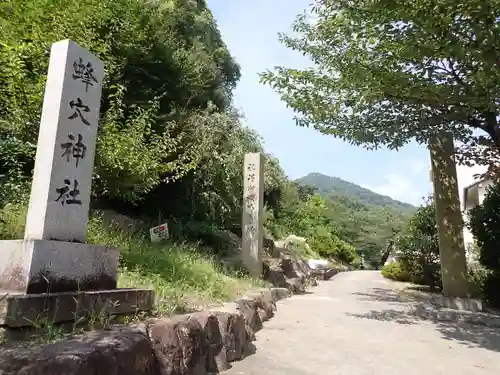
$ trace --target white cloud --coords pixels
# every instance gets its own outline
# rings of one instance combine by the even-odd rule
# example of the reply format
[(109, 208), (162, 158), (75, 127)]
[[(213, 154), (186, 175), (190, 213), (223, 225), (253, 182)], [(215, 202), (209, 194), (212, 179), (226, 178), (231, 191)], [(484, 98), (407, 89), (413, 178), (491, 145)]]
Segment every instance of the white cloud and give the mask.
[(418, 205), (422, 203), (422, 198), (425, 194), (418, 190), (412, 182), (411, 177), (406, 177), (402, 175), (394, 173), (391, 173), (384, 176), (384, 182), (378, 185), (372, 186), (365, 186), (365, 188), (369, 189), (379, 194), (388, 196), (394, 199), (413, 204)]
[(415, 205), (419, 205), (423, 202), (423, 198), (429, 193), (418, 188), (415, 180), (425, 178), (428, 171), (428, 164), (421, 160), (414, 161), (405, 163), (405, 167), (400, 169), (408, 171), (405, 173), (388, 173), (383, 176), (383, 182), (379, 184), (371, 186), (362, 186), (379, 194), (388, 196), (394, 199), (409, 203)]

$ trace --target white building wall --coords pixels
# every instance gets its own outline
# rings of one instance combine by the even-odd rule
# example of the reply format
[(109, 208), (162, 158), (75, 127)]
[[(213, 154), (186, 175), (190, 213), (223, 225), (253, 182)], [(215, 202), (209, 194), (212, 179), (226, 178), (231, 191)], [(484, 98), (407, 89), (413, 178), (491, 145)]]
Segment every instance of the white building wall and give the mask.
[[(487, 187), (490, 183), (490, 181), (484, 181), (469, 190), (466, 207), (464, 207), (464, 188), (480, 181), (480, 177), (475, 177), (474, 175), (485, 173), (487, 168), (484, 166), (474, 166), (470, 167), (462, 166), (457, 166), (457, 176), (460, 196), (461, 206), (463, 213), (464, 223), (466, 223), (468, 219), (468, 212), (477, 205), (482, 203), (485, 196)], [(464, 243), (467, 254), (467, 258), (472, 261), (473, 255), (472, 251), (474, 247), (474, 237), (465, 224), (464, 226), (463, 234), (464, 236)]]

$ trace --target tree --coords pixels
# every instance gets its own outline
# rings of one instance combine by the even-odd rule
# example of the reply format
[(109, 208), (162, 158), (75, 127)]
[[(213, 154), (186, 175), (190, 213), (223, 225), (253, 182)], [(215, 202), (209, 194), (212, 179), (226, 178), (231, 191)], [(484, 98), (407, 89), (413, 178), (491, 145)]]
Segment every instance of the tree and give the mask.
[(500, 130), (498, 123), (500, 97), (500, 0), (423, 0), (407, 1), (385, 0), (315, 0), (309, 11), (298, 17), (293, 25), (295, 36), (279, 35), (284, 45), (309, 57), (316, 67), (303, 70), (280, 67), (262, 74), (262, 81), (274, 87), (285, 102), (297, 112), (297, 125), (312, 126), (322, 132), (371, 149), (381, 146), (397, 149), (412, 140), (426, 144), (430, 138), (444, 131), (450, 131), (461, 145), (459, 154), (463, 161), (473, 159), (480, 164), (490, 164), (493, 157), (499, 160)]

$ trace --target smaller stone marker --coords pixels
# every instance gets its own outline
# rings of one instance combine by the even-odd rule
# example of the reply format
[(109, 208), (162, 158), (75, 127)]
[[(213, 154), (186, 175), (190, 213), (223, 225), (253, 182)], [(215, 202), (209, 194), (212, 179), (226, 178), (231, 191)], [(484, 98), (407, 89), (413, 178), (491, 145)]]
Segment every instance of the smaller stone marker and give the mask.
[(244, 189), (242, 227), (242, 262), (252, 276), (258, 279), (262, 274), (263, 228), (264, 173), (264, 161), (262, 153), (247, 153), (244, 159)]

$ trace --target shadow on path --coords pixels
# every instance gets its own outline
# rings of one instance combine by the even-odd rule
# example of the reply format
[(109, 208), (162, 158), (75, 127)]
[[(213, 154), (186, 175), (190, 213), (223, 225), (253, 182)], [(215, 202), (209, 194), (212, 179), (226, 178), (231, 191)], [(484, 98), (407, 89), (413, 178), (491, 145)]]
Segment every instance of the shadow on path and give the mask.
[(424, 321), (432, 324), (437, 331), (441, 334), (443, 339), (448, 340), (455, 341), (470, 348), (484, 348), (491, 351), (500, 352), (500, 329), (491, 327), (471, 324), (463, 322), (443, 321), (429, 320), (418, 318), (407, 313), (404, 308), (408, 308), (410, 303), (426, 299), (425, 297), (412, 296), (403, 298), (399, 296), (397, 292), (381, 288), (372, 288), (369, 293), (352, 293), (361, 301), (383, 302), (390, 303), (397, 303), (402, 307), (399, 309), (372, 309), (362, 314), (357, 314), (347, 313), (347, 315), (355, 318), (375, 320), (387, 322), (393, 322), (404, 325), (415, 325), (420, 324)]

